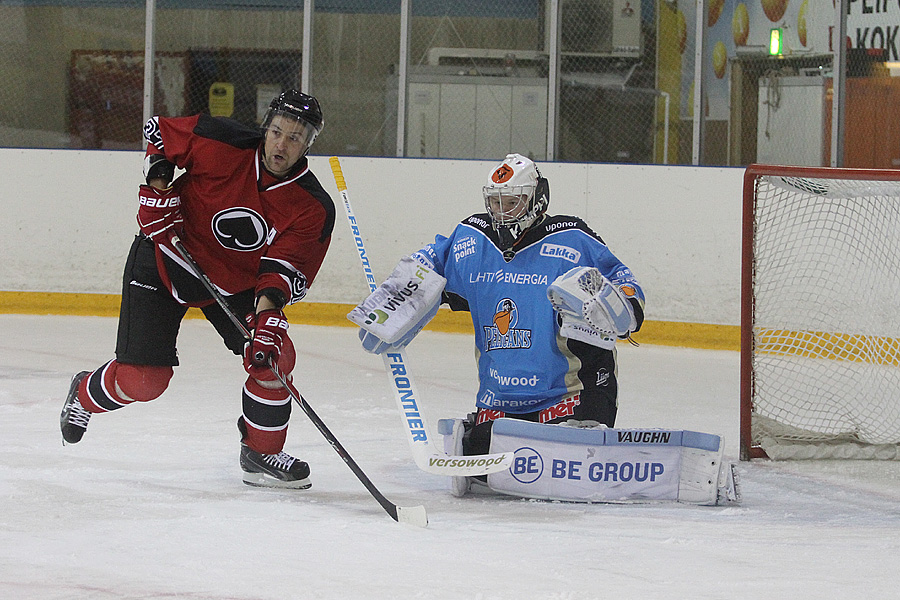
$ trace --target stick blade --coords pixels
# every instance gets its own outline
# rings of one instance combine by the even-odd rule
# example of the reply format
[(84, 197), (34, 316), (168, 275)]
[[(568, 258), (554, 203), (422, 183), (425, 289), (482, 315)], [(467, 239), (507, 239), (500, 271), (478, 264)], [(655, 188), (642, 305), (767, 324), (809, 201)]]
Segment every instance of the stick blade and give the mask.
[(442, 453), (433, 452), (430, 454), (420, 453), (414, 456), (417, 466), (422, 470), (432, 474), (447, 476), (480, 476), (507, 470), (512, 464), (515, 455), (510, 452), (496, 454), (457, 456), (449, 455)]
[(428, 525), (428, 520), (425, 508), (421, 506), (407, 507), (398, 506), (396, 509), (396, 521), (400, 523), (405, 523), (424, 528)]

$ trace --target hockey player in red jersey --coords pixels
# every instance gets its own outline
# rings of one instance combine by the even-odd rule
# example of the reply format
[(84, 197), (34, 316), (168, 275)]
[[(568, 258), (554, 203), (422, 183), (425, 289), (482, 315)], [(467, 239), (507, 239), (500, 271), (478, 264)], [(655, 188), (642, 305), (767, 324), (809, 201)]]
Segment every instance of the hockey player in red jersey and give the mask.
[[(155, 399), (165, 391), (177, 365), (176, 340), (180, 324), (189, 306), (199, 307), (233, 353), (243, 356), (248, 377), (242, 391), (242, 416), (237, 420), (241, 436), (240, 464), (246, 484), (272, 487), (309, 488), (309, 465), (283, 452), (291, 409), (290, 396), (268, 367), (271, 361), (287, 377), (294, 366), (295, 354), (283, 308), (302, 299), (316, 276), (329, 246), (334, 222), (334, 204), (309, 168), (306, 154), (325, 123), (317, 99), (292, 89), (273, 99), (260, 128), (250, 128), (232, 120), (203, 114), (187, 117), (152, 117), (143, 128), (148, 145), (144, 165), (145, 185), (140, 185), (137, 220), (140, 230), (130, 250), (125, 267), (115, 358), (96, 369), (75, 374), (60, 419), (64, 442), (79, 443), (92, 415)], [(170, 243), (176, 233), (194, 260), (223, 294), (234, 314), (244, 315), (254, 338), (248, 343)], [(174, 180), (176, 166), (185, 172)]]

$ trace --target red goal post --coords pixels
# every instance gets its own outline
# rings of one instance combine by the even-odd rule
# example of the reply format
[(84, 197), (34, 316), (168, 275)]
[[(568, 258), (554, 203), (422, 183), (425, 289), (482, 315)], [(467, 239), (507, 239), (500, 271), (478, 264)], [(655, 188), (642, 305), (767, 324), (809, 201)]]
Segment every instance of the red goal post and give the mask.
[(832, 458), (900, 459), (900, 170), (844, 169), (809, 167), (750, 165), (745, 172), (743, 190), (741, 339), (741, 458), (809, 459)]

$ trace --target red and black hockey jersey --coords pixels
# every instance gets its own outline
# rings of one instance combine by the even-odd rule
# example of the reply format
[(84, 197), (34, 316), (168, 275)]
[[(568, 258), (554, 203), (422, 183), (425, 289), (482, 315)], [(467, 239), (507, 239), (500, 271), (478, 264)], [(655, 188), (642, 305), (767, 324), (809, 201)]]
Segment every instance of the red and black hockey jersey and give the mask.
[[(306, 157), (301, 158), (286, 179), (276, 178), (263, 169), (260, 153), (262, 133), (232, 120), (202, 114), (189, 117), (155, 117), (146, 124), (144, 134), (149, 143), (147, 153), (162, 153), (170, 161), (186, 171), (174, 183), (180, 193), (184, 225), (182, 240), (186, 248), (215, 285), (227, 296), (253, 288), (289, 305), (302, 299), (318, 273), (331, 239), (335, 215), (333, 201), (309, 169)], [(176, 299), (188, 305), (206, 305), (211, 299), (174, 250), (165, 245), (157, 245), (157, 260), (162, 277)]]

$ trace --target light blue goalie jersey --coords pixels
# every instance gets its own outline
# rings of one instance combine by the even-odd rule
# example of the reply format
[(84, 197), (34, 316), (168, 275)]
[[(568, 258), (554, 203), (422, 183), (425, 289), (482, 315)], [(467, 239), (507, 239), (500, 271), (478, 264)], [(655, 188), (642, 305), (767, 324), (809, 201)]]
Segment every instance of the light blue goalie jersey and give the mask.
[(614, 284), (628, 283), (634, 287), (642, 316), (644, 294), (631, 272), (580, 218), (568, 216), (549, 216), (526, 233), (508, 262), (497, 245), (498, 238), (484, 213), (462, 220), (449, 237), (439, 236), (416, 254), (434, 265), (435, 270), (447, 279), (446, 291), (467, 301), (474, 325), (480, 386), (476, 401), (478, 407), (510, 413), (526, 413), (544, 409), (582, 387), (577, 375), (579, 363), (568, 349), (564, 338), (558, 335), (557, 317), (546, 295), (547, 286), (558, 276), (577, 266), (595, 266)]

